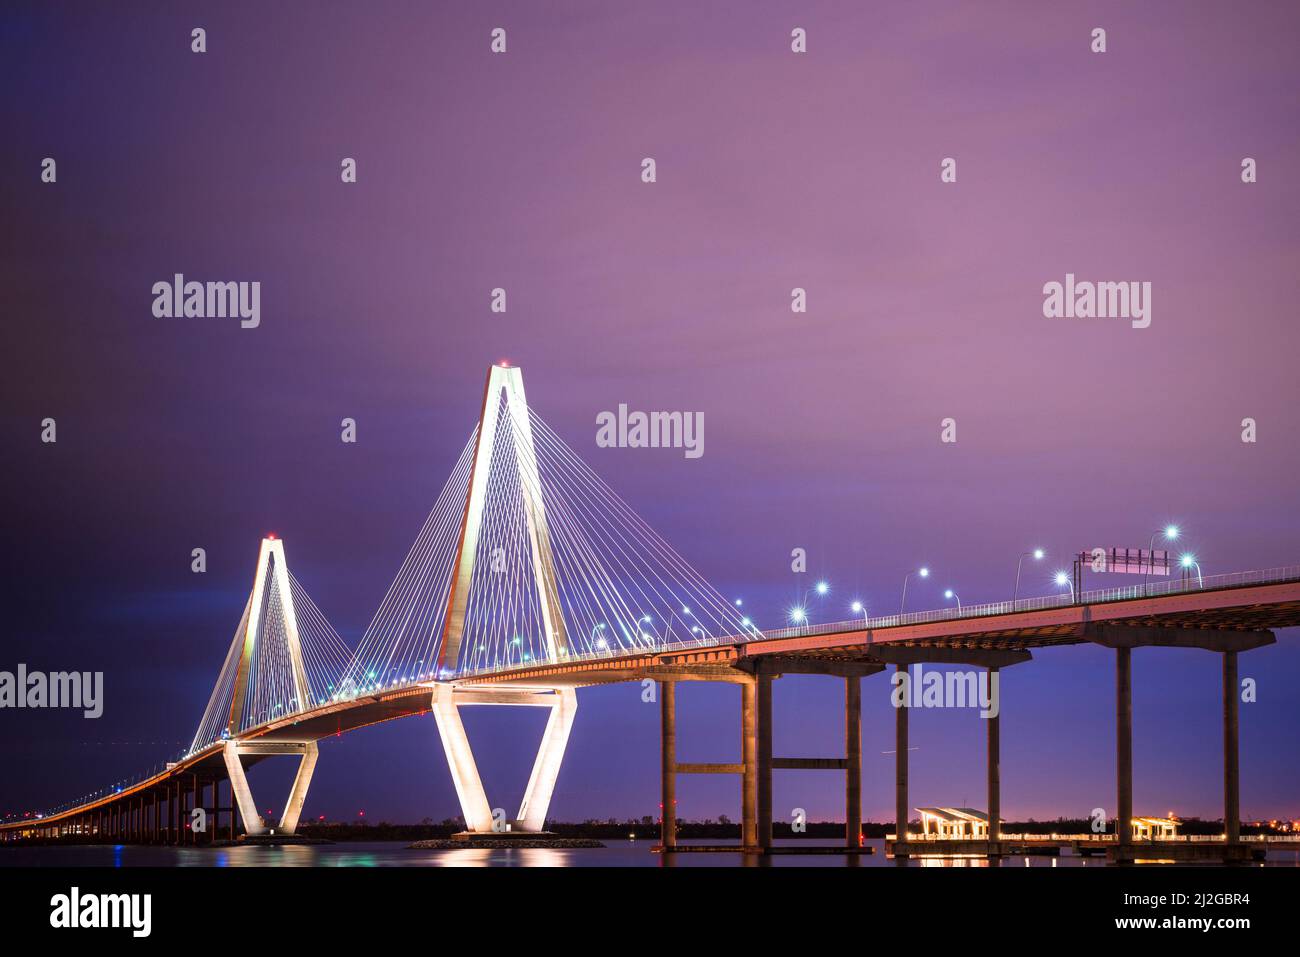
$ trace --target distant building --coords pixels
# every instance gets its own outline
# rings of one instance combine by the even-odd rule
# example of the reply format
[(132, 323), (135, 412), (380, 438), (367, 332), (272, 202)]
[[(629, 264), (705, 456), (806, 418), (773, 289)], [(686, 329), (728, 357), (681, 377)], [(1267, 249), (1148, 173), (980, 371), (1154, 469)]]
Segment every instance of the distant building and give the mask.
[(1132, 835), (1135, 840), (1152, 840), (1169, 839), (1176, 836), (1177, 820), (1170, 818), (1135, 817), (1131, 819)]
[(941, 839), (988, 839), (988, 818), (986, 813), (972, 808), (926, 807), (914, 809), (920, 814), (923, 834), (927, 837), (935, 837)]

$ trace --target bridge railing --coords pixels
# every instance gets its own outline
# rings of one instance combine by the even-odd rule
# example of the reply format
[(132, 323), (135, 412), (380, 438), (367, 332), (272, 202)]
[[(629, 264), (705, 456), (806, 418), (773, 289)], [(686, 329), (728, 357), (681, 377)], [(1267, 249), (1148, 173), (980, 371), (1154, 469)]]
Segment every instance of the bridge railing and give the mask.
[(1166, 581), (1111, 588), (1088, 590), (1075, 595), (1069, 593), (974, 605), (876, 617), (866, 617), (813, 625), (808, 624), (764, 631), (761, 638), (775, 639), (834, 633), (857, 629), (872, 630), (936, 622), (979, 618), (1082, 604), (1096, 604), (1132, 600), (1141, 598), (1300, 580), (1300, 564), (1264, 570), (1232, 573), (1213, 576), (1188, 576)]
[(762, 631), (754, 627), (742, 635), (692, 637), (689, 641), (655, 641), (629, 648), (615, 647), (597, 651), (571, 653), (556, 661), (537, 661), (506, 668), (464, 669), (449, 677), (466, 677), (569, 663), (578, 663), (679, 650), (692, 647), (712, 647), (743, 642), (840, 633), (856, 629), (873, 630), (919, 624), (996, 616), (1020, 612), (1066, 607), (1078, 604), (1098, 604), (1158, 596), (1300, 580), (1300, 564), (1270, 569), (1205, 576), (1192, 575), (1166, 581), (1084, 591), (1075, 596), (1069, 593), (884, 616), (858, 618), (818, 624), (806, 624)]

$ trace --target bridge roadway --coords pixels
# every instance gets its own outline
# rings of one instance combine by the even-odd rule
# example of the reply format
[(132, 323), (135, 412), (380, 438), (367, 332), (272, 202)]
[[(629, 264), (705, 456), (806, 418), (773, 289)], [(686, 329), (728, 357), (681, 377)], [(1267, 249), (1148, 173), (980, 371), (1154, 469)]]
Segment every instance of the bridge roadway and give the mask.
[[(819, 768), (845, 771), (849, 845), (860, 831), (860, 678), (893, 665), (899, 669), (918, 662), (967, 665), (995, 670), (1029, 660), (1033, 649), (1090, 642), (1117, 649), (1117, 773), (1120, 822), (1131, 819), (1131, 648), (1146, 646), (1198, 647), (1224, 656), (1225, 808), (1229, 843), (1236, 838), (1237, 782), (1236, 654), (1274, 642), (1271, 629), (1300, 626), (1300, 571), (1284, 579), (1241, 583), (1165, 594), (1065, 604), (1049, 600), (1041, 607), (984, 606), (955, 614), (912, 615), (874, 628), (861, 621), (802, 627), (630, 653), (611, 653), (460, 676), (450, 682), (460, 688), (561, 688), (652, 679), (659, 683), (663, 723), (662, 762), (664, 807), (675, 808), (675, 777), (681, 773), (740, 773), (746, 845), (762, 849), (770, 844), (772, 768)], [(216, 787), (226, 770), (222, 744), (214, 744), (125, 789), (41, 819), (0, 824), (0, 838), (55, 836), (68, 833), (191, 842), (183, 812), (196, 804), (229, 816), (229, 834), (235, 836), (234, 795), (226, 809), (217, 806)], [(842, 759), (784, 759), (771, 757), (771, 680), (790, 672), (839, 676), (846, 680), (846, 756)], [(738, 764), (679, 764), (675, 758), (675, 683), (686, 679), (742, 684), (742, 761)], [(238, 737), (241, 746), (280, 742), (313, 742), (360, 728), (431, 711), (430, 685), (416, 684), (321, 706), (249, 729)], [(896, 791), (898, 822), (907, 822), (907, 708), (898, 708)], [(989, 725), (989, 813), (995, 836), (998, 813), (998, 717)], [(663, 846), (675, 846), (675, 814), (665, 815)], [(211, 783), (213, 801), (204, 802), (204, 787)], [(264, 757), (245, 752), (245, 766)]]

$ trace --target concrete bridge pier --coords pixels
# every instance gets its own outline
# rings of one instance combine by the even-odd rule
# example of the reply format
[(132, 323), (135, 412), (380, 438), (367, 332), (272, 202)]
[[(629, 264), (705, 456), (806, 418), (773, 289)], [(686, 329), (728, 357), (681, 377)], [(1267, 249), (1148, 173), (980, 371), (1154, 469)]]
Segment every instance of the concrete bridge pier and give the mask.
[(1222, 851), (1225, 860), (1240, 859), (1239, 742), (1239, 700), (1238, 653), (1274, 643), (1276, 639), (1271, 631), (1238, 631), (1217, 629), (1175, 628), (1111, 625), (1093, 625), (1084, 630), (1085, 637), (1098, 644), (1116, 649), (1116, 689), (1117, 839), (1113, 859), (1124, 864), (1134, 859), (1132, 828), (1132, 689), (1131, 652), (1135, 647), (1173, 647), (1198, 648), (1219, 653), (1222, 657), (1222, 691), (1225, 842)]
[[(1001, 856), (1000, 829), (1000, 720), (1002, 701), (1000, 690), (1000, 673), (1002, 668), (1032, 660), (1031, 652), (1021, 649), (974, 649), (891, 646), (881, 644), (872, 648), (872, 655), (896, 666), (896, 675), (905, 673), (911, 664), (964, 665), (987, 669), (990, 695), (997, 689), (991, 715), (982, 719), (987, 723), (987, 788), (989, 827), (988, 852), (990, 857)], [(908, 789), (909, 699), (903, 694), (895, 705), (896, 727), (895, 756), (895, 810), (896, 828), (893, 855), (896, 860), (905, 861), (909, 855), (908, 837), (909, 799)], [(904, 684), (911, 694), (918, 690)]]
[(661, 847), (666, 850), (674, 849), (677, 843), (676, 808), (676, 776), (677, 772), (676, 755), (676, 681), (658, 681), (661, 715)]
[[(894, 856), (896, 860), (906, 860), (908, 856), (907, 851), (907, 828), (909, 816), (908, 797), (908, 747), (909, 733), (908, 720), (909, 710), (908, 703), (905, 698), (901, 705), (895, 707), (896, 722), (895, 749), (896, 760), (895, 787), (895, 811), (896, 823)], [(900, 662), (896, 666), (896, 672), (906, 672), (907, 665)]]
[[(991, 857), (1000, 856), (997, 851), (1000, 839), (1000, 726), (1001, 704), (999, 699), (997, 713), (985, 719), (987, 727), (987, 793), (988, 837)], [(999, 686), (1000, 668), (991, 665), (988, 669), (989, 687)]]
[[(783, 769), (843, 771), (845, 799), (845, 848), (857, 850), (861, 845), (862, 822), (861, 805), (861, 678), (882, 671), (884, 666), (800, 657), (765, 657), (754, 662), (752, 688), (744, 697), (745, 729), (750, 728), (749, 715), (752, 703), (754, 733), (752, 739), (746, 733), (745, 766), (752, 769), (753, 792), (754, 844), (748, 845), (749, 830), (745, 829), (746, 846), (753, 846), (762, 853), (770, 852), (772, 845), (773, 771)], [(843, 678), (844, 685), (844, 758), (781, 758), (773, 756), (772, 731), (774, 718), (773, 685), (776, 678), (789, 673), (815, 674)]]
[[(246, 835), (253, 837), (263, 836), (269, 832), (290, 835), (295, 833), (318, 756), (318, 746), (315, 741), (303, 742), (256, 741), (250, 742), (226, 741), (223, 752), (224, 763), (230, 782), (233, 803), (237, 805)], [(258, 813), (247, 780), (241, 756), (263, 757), (284, 754), (300, 756), (299, 765), (283, 815), (273, 830)], [(199, 782), (195, 776), (193, 788), (194, 807), (203, 806)], [(187, 820), (182, 820), (180, 834), (187, 834), (186, 843), (198, 843), (193, 830), (183, 830)], [(185, 817), (183, 795), (178, 810)]]
[(1117, 842), (1122, 848), (1132, 843), (1132, 750), (1131, 649), (1127, 647), (1116, 648), (1116, 718)]
[[(493, 833), (508, 823), (511, 830), (526, 833), (542, 833), (577, 709), (576, 689), (570, 686), (517, 688), (509, 687), (463, 687), (441, 682), (432, 685), (431, 707), (469, 833)], [(511, 822), (500, 821), (489, 804), (458, 709), (467, 705), (488, 705), (546, 707), (551, 711), (517, 817)]]
[(1240, 843), (1239, 760), (1239, 688), (1237, 651), (1223, 651), (1223, 697), (1225, 837), (1228, 844)]

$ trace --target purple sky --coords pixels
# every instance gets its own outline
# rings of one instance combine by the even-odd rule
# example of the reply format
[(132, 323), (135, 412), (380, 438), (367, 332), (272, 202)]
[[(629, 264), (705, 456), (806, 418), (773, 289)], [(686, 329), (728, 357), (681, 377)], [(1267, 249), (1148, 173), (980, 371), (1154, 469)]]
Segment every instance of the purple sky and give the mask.
[[(105, 670), (107, 710), (98, 722), (56, 713), (0, 712), (0, 762), (23, 773), (5, 775), (0, 812), (58, 801), (107, 783), (189, 742), (239, 617), (263, 533), (282, 534), (294, 573), (349, 641), (363, 630), (449, 472), (476, 415), (486, 366), (504, 357), (523, 367), (531, 405), (713, 584), (771, 628), (816, 576), (833, 586), (814, 619), (842, 618), (852, 597), (891, 611), (905, 570), (928, 562), (935, 576), (909, 591), (909, 608), (938, 607), (949, 585), (968, 603), (1009, 597), (1018, 553), (1042, 544), (1052, 566), (1027, 568), (1022, 595), (1054, 592), (1048, 574), (1085, 546), (1145, 546), (1153, 528), (1178, 520), (1207, 574), (1300, 562), (1296, 349), (1300, 8), (1284, 3), (839, 4), (409, 4), (17, 5), (0, 14), (5, 147), (0, 153), (0, 333), (3, 337), (4, 640), (0, 668)], [(1112, 654), (1084, 646), (1044, 652), (1003, 675), (1003, 815), (1079, 816), (1114, 803)], [(1219, 659), (1205, 652), (1141, 650), (1135, 660), (1135, 812), (1220, 815)], [(306, 813), (416, 821), (458, 811), (432, 721), (411, 719), (326, 743)], [(586, 690), (552, 810), (561, 819), (657, 814), (657, 713), (631, 685)], [(1296, 635), (1280, 632), (1278, 645), (1242, 657), (1261, 699), (1242, 708), (1242, 814), (1300, 816)], [(970, 711), (914, 717), (912, 803), (984, 805), (983, 724)], [(493, 709), (468, 721), (492, 801), (509, 807), (523, 790), (542, 716)], [(841, 745), (838, 682), (796, 677), (777, 684), (776, 751), (831, 756)], [(260, 280), (262, 324), (153, 318), (151, 285), (177, 271), (199, 280)], [(1042, 285), (1065, 277), (1152, 282), (1153, 324), (1043, 319)], [(704, 413), (705, 454), (595, 447), (595, 414), (627, 405)], [(693, 685), (680, 694), (682, 760), (736, 760), (739, 692)], [(880, 677), (866, 683), (864, 812), (879, 820), (892, 809), (892, 715)], [(829, 818), (843, 813), (834, 775), (779, 772), (774, 806)], [(679, 788), (682, 817), (738, 816), (737, 783), (689, 778)], [(259, 800), (278, 807), (285, 770), (256, 770)], [(790, 574), (791, 548), (808, 549), (809, 575)], [(808, 55), (788, 51), (791, 27), (808, 29)], [(358, 419), (359, 443), (339, 443), (341, 417)], [(488, 52), (493, 26), (508, 29), (508, 54)], [(339, 183), (342, 157), (358, 159), (359, 183)], [(58, 445), (38, 441), (43, 417), (58, 419)], [(188, 571), (194, 546), (208, 549), (208, 575)], [(1092, 27), (1107, 28), (1108, 53), (1088, 52)], [(189, 52), (191, 27), (207, 28), (208, 53)], [(957, 418), (958, 443), (939, 443), (939, 421)], [(488, 311), (494, 286), (508, 289), (508, 314)], [(808, 314), (790, 313), (793, 286), (808, 289)], [(958, 183), (939, 183), (943, 157), (958, 159)], [(1244, 156), (1258, 159), (1259, 183), (1240, 182)], [(639, 181), (643, 156), (658, 160), (658, 183)], [(57, 184), (38, 181), (45, 156), (58, 160)], [(1258, 420), (1258, 443), (1239, 441), (1245, 416)]]

